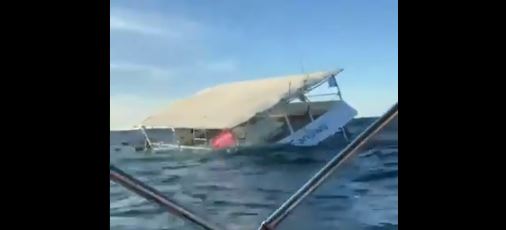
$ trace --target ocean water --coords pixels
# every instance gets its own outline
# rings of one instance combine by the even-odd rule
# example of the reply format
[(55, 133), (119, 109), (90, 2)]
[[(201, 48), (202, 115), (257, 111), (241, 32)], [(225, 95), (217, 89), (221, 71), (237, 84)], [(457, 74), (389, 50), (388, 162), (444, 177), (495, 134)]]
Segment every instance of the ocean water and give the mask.
[[(235, 153), (217, 152), (170, 152), (151, 155), (139, 153), (126, 149), (119, 151), (111, 149), (111, 162), (123, 170), (155, 188), (206, 219), (228, 229), (257, 229), (261, 222), (301, 186), (344, 146), (326, 146), (310, 148), (289, 148), (285, 147), (241, 150)], [(316, 192), (311, 195), (287, 218), (282, 222), (278, 229), (397, 229), (398, 208), (397, 177), (398, 151), (396, 146), (378, 144), (366, 149), (333, 174)], [(110, 229), (140, 230), (163, 229), (199, 229), (199, 227), (171, 215), (152, 203), (111, 182), (110, 187)]]

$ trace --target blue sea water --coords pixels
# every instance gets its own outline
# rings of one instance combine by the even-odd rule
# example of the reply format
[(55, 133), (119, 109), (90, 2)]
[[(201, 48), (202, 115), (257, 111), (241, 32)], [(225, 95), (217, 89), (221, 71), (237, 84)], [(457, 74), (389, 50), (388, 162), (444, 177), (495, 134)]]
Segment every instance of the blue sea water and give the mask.
[[(171, 152), (148, 155), (127, 150), (121, 151), (111, 150), (111, 162), (128, 173), (159, 190), (208, 220), (230, 229), (257, 229), (260, 223), (302, 185), (344, 146), (327, 147), (293, 148), (250, 149), (232, 153), (220, 152), (216, 153), (196, 152)], [(377, 145), (364, 150), (342, 168), (338, 169), (321, 187), (307, 199), (286, 219), (280, 224), (279, 229), (397, 229), (398, 207), (397, 179), (398, 151), (396, 146)], [(111, 182), (110, 187), (110, 229), (136, 229), (140, 230), (163, 229), (200, 229), (194, 225), (171, 215), (152, 203)]]

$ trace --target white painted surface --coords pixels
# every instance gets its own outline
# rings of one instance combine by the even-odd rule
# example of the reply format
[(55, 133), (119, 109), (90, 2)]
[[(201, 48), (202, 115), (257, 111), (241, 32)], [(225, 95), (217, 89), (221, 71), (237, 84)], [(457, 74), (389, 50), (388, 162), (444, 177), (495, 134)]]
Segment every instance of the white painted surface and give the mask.
[(286, 144), (291, 144), (297, 146), (312, 146), (316, 145), (334, 134), (340, 131), (340, 128), (344, 126), (349, 122), (357, 115), (357, 111), (345, 102), (343, 101), (337, 101), (328, 112), (322, 115), (315, 120), (286, 138), (282, 139), (279, 143)]

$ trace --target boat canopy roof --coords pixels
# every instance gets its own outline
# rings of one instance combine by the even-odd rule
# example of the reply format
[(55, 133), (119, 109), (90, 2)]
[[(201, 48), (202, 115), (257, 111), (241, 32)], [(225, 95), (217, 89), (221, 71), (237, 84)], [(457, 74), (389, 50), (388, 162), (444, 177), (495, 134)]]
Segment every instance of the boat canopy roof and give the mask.
[(338, 74), (341, 70), (330, 72), (320, 72), (246, 81), (224, 84), (202, 90), (193, 96), (189, 98), (176, 101), (169, 106), (158, 113), (150, 116), (141, 123), (145, 126), (158, 127), (184, 128), (199, 129), (221, 129), (232, 128), (249, 120), (257, 114), (265, 111), (273, 107), (282, 101), (298, 97), (302, 93), (306, 92), (321, 84), (329, 78)]

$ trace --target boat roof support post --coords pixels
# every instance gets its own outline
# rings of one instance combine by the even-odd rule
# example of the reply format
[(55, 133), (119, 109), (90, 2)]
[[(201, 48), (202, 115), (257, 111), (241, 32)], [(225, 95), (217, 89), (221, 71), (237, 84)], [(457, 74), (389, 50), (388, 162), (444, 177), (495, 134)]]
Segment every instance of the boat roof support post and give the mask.
[(344, 138), (347, 143), (348, 141), (349, 143), (350, 139), (347, 132), (348, 132), (345, 126), (344, 126), (340, 128), (342, 129), (341, 130)]
[(152, 146), (152, 143), (145, 129), (145, 126), (141, 126), (140, 129), (143, 134), (144, 135), (148, 145), (151, 149)]
[(342, 95), (342, 93), (338, 83), (337, 82), (336, 80), (337, 95), (338, 97), (341, 101), (343, 100)]
[(284, 117), (286, 122), (291, 134), (295, 133), (294, 132), (294, 130), (289, 119), (287, 115), (285, 113)]
[(313, 113), (312, 115), (311, 103), (310, 99), (305, 95), (303, 95), (304, 97), (304, 99), (306, 103), (308, 106), (308, 112), (311, 122), (315, 121), (314, 120)]
[(287, 200), (264, 221), (263, 221), (258, 230), (271, 230), (276, 228), (305, 198), (313, 192), (338, 168), (347, 160), (356, 153), (380, 131), (392, 121), (398, 115), (398, 103), (397, 103), (382, 116), (372, 124), (333, 158), (322, 168), (293, 195)]
[(175, 128), (171, 128), (171, 130), (173, 134), (173, 143), (175, 143), (179, 146), (180, 144), (178, 136), (177, 136)]

